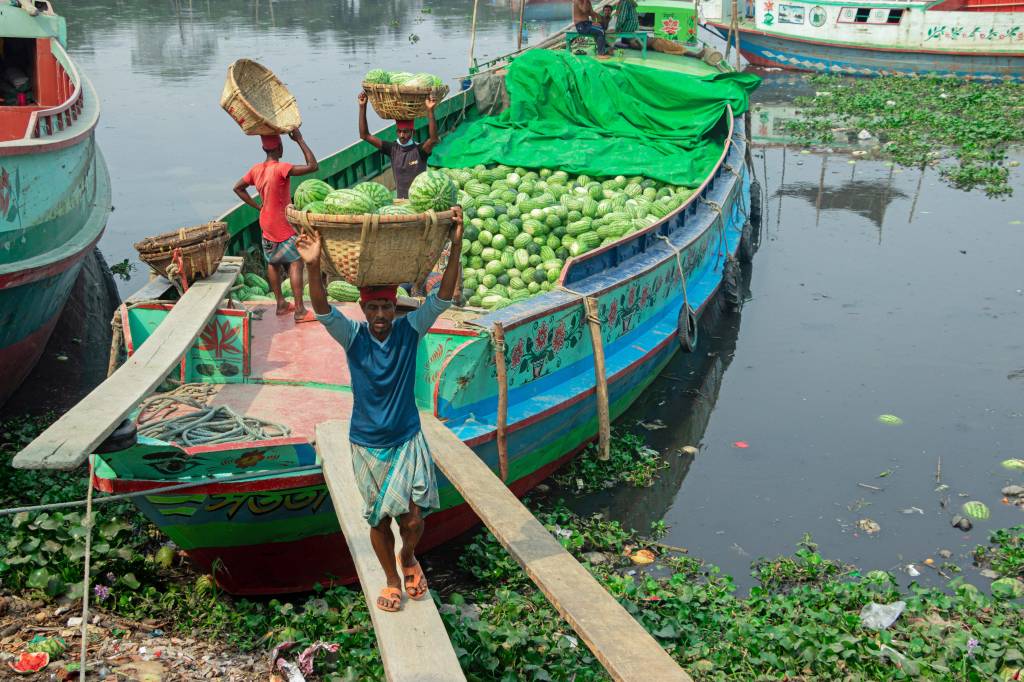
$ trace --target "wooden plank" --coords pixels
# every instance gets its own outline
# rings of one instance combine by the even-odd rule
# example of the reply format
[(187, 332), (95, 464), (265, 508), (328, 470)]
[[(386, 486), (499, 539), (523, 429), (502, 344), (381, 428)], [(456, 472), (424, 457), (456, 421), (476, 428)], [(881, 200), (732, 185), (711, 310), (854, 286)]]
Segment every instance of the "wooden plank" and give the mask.
[(30, 469), (73, 469), (80, 465), (152, 390), (162, 382), (188, 349), (224, 300), (242, 267), (242, 258), (224, 257), (217, 271), (210, 277), (192, 284), (153, 334), (119, 369), (21, 451), (11, 462), (15, 467)]
[(431, 414), (421, 413), (422, 428), (437, 466), (448, 478), (479, 517), (588, 646), (614, 680), (641, 682), (693, 682), (658, 643), (557, 541), (473, 451)]
[[(353, 474), (348, 421), (335, 420), (319, 424), (316, 430), (316, 441), (325, 477), (337, 516), (356, 568), (369, 609), (387, 679), (393, 682), (457, 682), (465, 678), (433, 599), (414, 601), (405, 596), (402, 610), (396, 613), (383, 612), (375, 606), (381, 588), (386, 585), (385, 575), (370, 543), (369, 528), (362, 514), (362, 500)], [(400, 544), (397, 527), (392, 523), (396, 541)]]

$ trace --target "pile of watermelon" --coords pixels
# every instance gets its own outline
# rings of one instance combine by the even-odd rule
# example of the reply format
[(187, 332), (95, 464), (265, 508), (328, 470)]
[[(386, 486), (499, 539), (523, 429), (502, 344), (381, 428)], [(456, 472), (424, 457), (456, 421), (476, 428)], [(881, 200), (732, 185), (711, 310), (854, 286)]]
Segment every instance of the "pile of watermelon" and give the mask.
[(463, 275), (463, 298), (467, 305), (493, 310), (554, 288), (566, 259), (613, 242), (631, 233), (648, 227), (682, 206), (692, 194), (692, 190), (637, 176), (632, 177), (596, 178), (547, 169), (530, 170), (500, 165), (490, 168), (481, 165), (474, 168), (440, 170), (458, 186), (457, 201), (464, 209), (466, 218), (462, 255)]
[(444, 86), (444, 81), (435, 75), (427, 73), (391, 72), (381, 69), (373, 69), (366, 74), (363, 80), (364, 83), (381, 84), (404, 85), (413, 87), (434, 88)]
[[(374, 213), (385, 215), (422, 213), (428, 210), (443, 211), (457, 204), (463, 207), (466, 220), (462, 250), (463, 300), (469, 306), (494, 310), (554, 288), (566, 260), (612, 242), (655, 223), (683, 205), (694, 191), (640, 176), (601, 178), (569, 174), (561, 170), (513, 168), (502, 164), (490, 168), (480, 165), (473, 168), (428, 170), (416, 177), (410, 188), (408, 204), (395, 205), (392, 192), (376, 182), (364, 182), (347, 189), (334, 189), (321, 180), (306, 180), (297, 187), (293, 199), (295, 206), (316, 213), (355, 215)], [(336, 286), (339, 297), (344, 289)]]

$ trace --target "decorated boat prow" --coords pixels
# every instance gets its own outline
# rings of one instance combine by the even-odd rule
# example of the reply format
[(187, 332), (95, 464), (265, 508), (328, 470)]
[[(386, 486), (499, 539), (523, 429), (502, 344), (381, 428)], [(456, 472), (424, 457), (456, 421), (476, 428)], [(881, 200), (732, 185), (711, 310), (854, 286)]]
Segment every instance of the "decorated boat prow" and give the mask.
[(49, 1), (0, 6), (0, 35), (4, 46), (0, 87), (0, 298), (0, 405), (19, 386), (38, 360), (64, 306), (84, 260), (100, 238), (112, 206), (109, 173), (93, 136), (100, 109), (95, 91), (66, 51), (66, 21), (55, 13)]

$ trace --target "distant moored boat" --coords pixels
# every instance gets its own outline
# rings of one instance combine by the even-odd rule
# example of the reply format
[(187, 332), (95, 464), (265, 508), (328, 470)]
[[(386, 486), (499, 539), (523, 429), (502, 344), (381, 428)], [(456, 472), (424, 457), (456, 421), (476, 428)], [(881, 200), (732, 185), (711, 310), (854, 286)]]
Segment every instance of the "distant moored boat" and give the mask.
[(94, 248), (103, 231), (111, 206), (110, 182), (105, 163), (95, 143), (94, 133), (99, 114), (99, 103), (94, 90), (66, 52), (66, 19), (56, 14), (48, 1), (0, 6), (0, 166), (0, 405), (21, 383), (38, 360), (59, 317), (84, 260)]
[[(857, 2), (819, 2), (815, 0), (745, 0), (738, 5), (746, 15), (739, 23), (740, 51), (753, 65), (803, 71), (869, 76), (890, 75), (934, 75), (991, 80), (1024, 80), (1024, 0), (964, 0), (883, 2), (876, 0)], [(701, 3), (702, 18), (712, 30), (726, 37), (731, 22), (730, 3), (725, 0), (712, 0)]]

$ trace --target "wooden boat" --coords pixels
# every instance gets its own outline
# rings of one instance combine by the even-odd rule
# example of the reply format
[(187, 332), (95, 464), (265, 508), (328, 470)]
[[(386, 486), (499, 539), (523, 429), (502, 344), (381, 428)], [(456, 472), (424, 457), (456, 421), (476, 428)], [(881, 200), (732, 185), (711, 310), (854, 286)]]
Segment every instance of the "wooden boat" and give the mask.
[[(416, 394), (419, 407), (436, 415), (492, 468), (498, 469), (496, 365), (491, 333), (496, 323), (503, 326), (509, 375), (507, 443), (510, 487), (523, 495), (596, 438), (598, 427), (593, 349), (584, 311), (584, 295), (598, 298), (612, 419), (625, 411), (678, 350), (680, 318), (684, 326), (682, 270), (693, 320), (721, 287), (727, 262), (750, 244), (751, 174), (747, 166), (746, 123), (727, 109), (728, 135), (717, 163), (687, 203), (655, 225), (566, 262), (557, 289), (493, 312), (457, 307), (441, 317), (423, 340), (418, 360)], [(319, 325), (294, 325), (289, 317), (277, 317), (268, 303), (246, 303), (243, 308), (220, 310), (182, 361), (175, 379), (213, 384), (213, 404), (290, 427), (288, 437), (187, 448), (143, 437), (128, 449), (94, 456), (95, 482), (101, 490), (114, 493), (151, 490), (184, 481), (255, 472), (258, 480), (206, 482), (196, 488), (134, 497), (141, 510), (204, 570), (212, 572), (226, 590), (238, 594), (308, 591), (314, 584), (356, 579), (321, 472), (274, 472), (315, 463), (314, 425), (349, 415), (353, 398), (343, 354)], [(372, 145), (358, 141), (321, 161), (319, 176), (339, 188), (374, 178), (390, 183), (386, 161)], [(453, 538), (478, 522), (448, 480), (440, 479), (441, 510), (429, 517), (422, 547), (428, 549)], [(133, 352), (172, 309), (173, 301), (153, 302), (162, 292), (156, 283), (129, 300), (122, 313), (128, 352)], [(260, 247), (257, 213), (241, 204), (220, 217), (230, 226), (232, 253), (246, 254)], [(722, 71), (695, 58), (649, 52), (645, 64), (674, 73), (708, 75)], [(437, 114), (442, 131), (456, 127), (476, 105), (471, 89), (439, 103)], [(345, 314), (360, 318), (358, 305), (344, 304)], [(500, 60), (483, 71), (491, 74), (507, 60)], [(549, 45), (564, 45), (564, 37), (553, 36)], [(641, 60), (639, 51), (623, 59)], [(393, 138), (391, 127), (380, 134)]]
[(95, 91), (66, 52), (66, 20), (55, 13), (47, 1), (0, 7), (0, 34), (5, 48), (0, 63), (0, 169), (0, 405), (17, 388), (36, 363), (65, 304), (85, 257), (91, 253), (105, 226), (111, 206), (110, 182), (105, 163), (93, 136), (100, 109)]
[[(1016, 81), (1024, 77), (1024, 3), (1020, 0), (948, 0), (829, 2), (810, 0), (751, 0), (754, 15), (738, 22), (741, 54), (754, 65), (795, 70), (862, 76), (935, 74), (950, 77)], [(701, 3), (702, 16), (712, 30), (725, 37), (732, 21), (728, 0), (712, 0)]]

